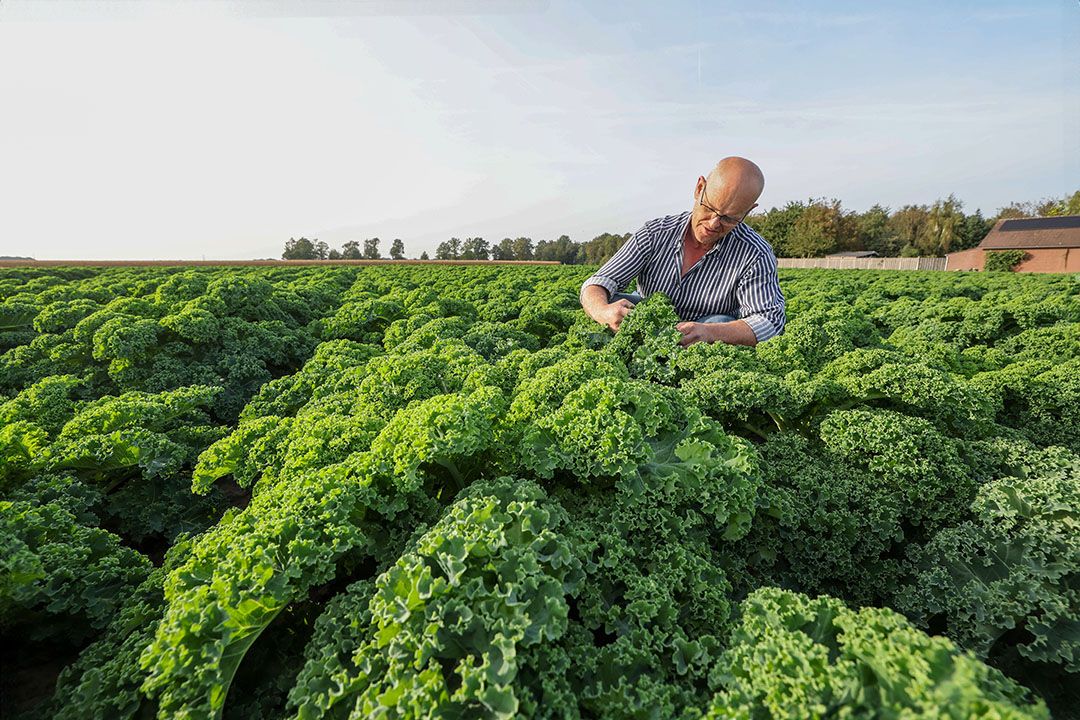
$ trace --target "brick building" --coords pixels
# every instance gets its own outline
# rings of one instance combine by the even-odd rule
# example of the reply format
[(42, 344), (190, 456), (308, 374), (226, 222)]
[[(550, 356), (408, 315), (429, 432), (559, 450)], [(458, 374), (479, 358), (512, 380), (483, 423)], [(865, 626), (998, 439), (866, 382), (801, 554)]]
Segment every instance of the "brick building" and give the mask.
[(977, 247), (947, 255), (946, 270), (982, 270), (986, 252), (1017, 249), (1025, 251), (1025, 257), (1015, 269), (1021, 272), (1050, 272), (1057, 273), (1080, 272), (1080, 215), (999, 220), (988, 234)]

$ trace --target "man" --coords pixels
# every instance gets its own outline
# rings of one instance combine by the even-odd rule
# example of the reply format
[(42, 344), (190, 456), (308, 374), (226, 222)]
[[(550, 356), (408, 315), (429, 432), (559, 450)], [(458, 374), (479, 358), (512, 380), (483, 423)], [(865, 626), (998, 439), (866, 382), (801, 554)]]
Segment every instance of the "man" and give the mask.
[[(683, 347), (699, 341), (754, 345), (783, 332), (785, 321), (785, 301), (778, 282), (776, 259), (769, 244), (756, 232), (741, 221), (754, 209), (764, 187), (764, 177), (757, 165), (742, 157), (729, 157), (720, 161), (706, 177), (699, 177), (694, 191), (694, 209), (648, 222), (628, 240), (612, 258), (581, 286), (580, 299), (583, 308), (591, 318), (617, 331), (623, 319), (640, 299), (658, 291), (669, 295), (681, 322), (676, 326), (682, 336)], [(635, 276), (639, 295), (621, 294)]]

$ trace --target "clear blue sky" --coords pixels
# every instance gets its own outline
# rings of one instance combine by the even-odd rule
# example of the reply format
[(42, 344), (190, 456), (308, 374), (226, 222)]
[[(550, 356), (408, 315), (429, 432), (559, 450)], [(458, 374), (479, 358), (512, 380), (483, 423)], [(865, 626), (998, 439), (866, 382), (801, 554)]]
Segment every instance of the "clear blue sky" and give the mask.
[(148, 3), (5, 0), (0, 8), (0, 253), (45, 258), (245, 258), (278, 256), (288, 237), (316, 237), (335, 246), (352, 239), (402, 237), (411, 256), (451, 236), (589, 239), (598, 233), (634, 231), (646, 220), (689, 208), (694, 180), (725, 154), (745, 155), (759, 163), (767, 176), (764, 207), (812, 197), (837, 197), (850, 209), (927, 203), (954, 192), (970, 211), (992, 212), (1008, 202), (1063, 195), (1080, 188), (1080, 1), (1012, 2), (570, 2), (535, 0), (346, 0)]

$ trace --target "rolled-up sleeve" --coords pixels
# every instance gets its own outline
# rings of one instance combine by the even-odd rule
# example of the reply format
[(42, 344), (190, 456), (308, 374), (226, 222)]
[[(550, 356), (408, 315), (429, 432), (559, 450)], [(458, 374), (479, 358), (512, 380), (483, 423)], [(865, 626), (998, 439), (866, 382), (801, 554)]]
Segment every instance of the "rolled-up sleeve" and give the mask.
[(761, 253), (748, 267), (737, 283), (738, 317), (750, 326), (758, 342), (762, 342), (783, 333), (786, 322), (785, 300), (779, 284), (776, 259), (771, 253)]
[(623, 245), (596, 273), (585, 280), (579, 291), (579, 296), (589, 285), (599, 285), (607, 290), (609, 299), (614, 294), (623, 291), (640, 272), (647, 261), (650, 240), (646, 226), (642, 227), (627, 240)]

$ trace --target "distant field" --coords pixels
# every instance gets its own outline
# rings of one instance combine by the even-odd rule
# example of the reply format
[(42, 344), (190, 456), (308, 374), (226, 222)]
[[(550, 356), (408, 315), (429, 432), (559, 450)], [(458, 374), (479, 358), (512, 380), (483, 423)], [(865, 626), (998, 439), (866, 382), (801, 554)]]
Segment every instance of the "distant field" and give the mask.
[(69, 266), (100, 267), (184, 266), (296, 266), (319, 265), (491, 265), (495, 264), (514, 265), (560, 265), (554, 261), (496, 261), (474, 260), (304, 260), (25, 260), (18, 260), (0, 260), (0, 267), (46, 267)]

